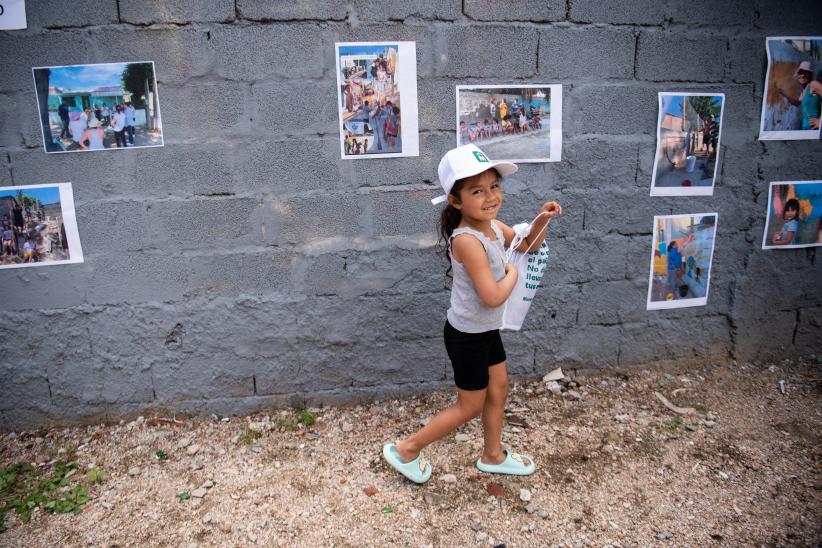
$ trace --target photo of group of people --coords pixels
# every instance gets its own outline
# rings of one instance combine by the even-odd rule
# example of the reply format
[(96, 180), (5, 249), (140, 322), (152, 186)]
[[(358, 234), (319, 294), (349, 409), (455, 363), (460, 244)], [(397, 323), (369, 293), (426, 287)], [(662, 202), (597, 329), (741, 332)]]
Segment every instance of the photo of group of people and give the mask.
[(416, 62), (415, 45), (412, 41), (387, 44), (377, 43), (336, 43), (338, 93), (341, 142), (342, 158), (410, 156), (418, 155), (416, 82)]
[(83, 257), (76, 224), (71, 184), (66, 183), (51, 185), (37, 185), (0, 188), (0, 242), (2, 246), (0, 257), (0, 269), (42, 265), (83, 262)]
[(677, 308), (706, 305), (707, 301), (718, 213), (654, 216), (653, 238), (647, 304), (647, 310)]
[(467, 86), (457, 86), (456, 94), (457, 116), (457, 146), (471, 143), (480, 146), (489, 157), (496, 161), (526, 162), (560, 161), (562, 140), (561, 125), (561, 109), (562, 93), (560, 85), (545, 85), (511, 86), (501, 85)]
[(822, 181), (805, 181), (801, 182), (770, 182), (768, 209), (762, 249), (780, 249), (822, 246)]
[(822, 37), (769, 37), (766, 42), (768, 64), (760, 127), (760, 140), (770, 140), (820, 139), (820, 113), (822, 109)]
[(115, 63), (33, 68), (44, 146), (47, 153), (89, 151), (119, 148), (164, 146), (154, 66), (152, 62), (138, 63)]
[(662, 196), (687, 195), (712, 195), (719, 152), (724, 94), (703, 94), (659, 92), (659, 112), (657, 128), (657, 146), (651, 185), (651, 195)]

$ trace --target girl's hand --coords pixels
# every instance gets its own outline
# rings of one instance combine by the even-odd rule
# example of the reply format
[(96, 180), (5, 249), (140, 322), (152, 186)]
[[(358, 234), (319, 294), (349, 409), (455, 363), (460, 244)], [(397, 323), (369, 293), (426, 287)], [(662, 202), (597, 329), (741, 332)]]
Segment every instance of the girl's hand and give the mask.
[(558, 202), (555, 201), (545, 202), (540, 210), (540, 214), (545, 213), (549, 219), (553, 219), (557, 216), (562, 214), (562, 208)]

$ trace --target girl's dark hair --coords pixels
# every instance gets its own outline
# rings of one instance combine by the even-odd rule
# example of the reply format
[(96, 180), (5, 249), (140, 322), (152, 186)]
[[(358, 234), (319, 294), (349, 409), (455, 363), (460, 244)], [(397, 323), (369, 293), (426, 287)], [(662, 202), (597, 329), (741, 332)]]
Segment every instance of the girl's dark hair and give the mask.
[(788, 209), (792, 209), (797, 212), (797, 218), (800, 209), (799, 201), (791, 197), (786, 203), (784, 207), (783, 214), (783, 220), (784, 218), (784, 214)]
[[(462, 218), (462, 212), (447, 202), (441, 213), (439, 225), (439, 237), (438, 244), (442, 247), (445, 257), (449, 264), (446, 272), (446, 276), (450, 276), (451, 267), (450, 264), (449, 247), (448, 243), (453, 232), (459, 225)], [(459, 191), (464, 184), (465, 179), (456, 180), (449, 194), (459, 199)]]

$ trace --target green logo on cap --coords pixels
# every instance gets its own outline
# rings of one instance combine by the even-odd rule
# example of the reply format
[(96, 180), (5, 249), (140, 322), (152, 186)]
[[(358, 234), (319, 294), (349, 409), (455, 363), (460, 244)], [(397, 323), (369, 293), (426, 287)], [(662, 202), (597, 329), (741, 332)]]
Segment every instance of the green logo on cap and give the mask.
[(479, 151), (473, 151), (473, 154), (479, 163), (490, 163), (489, 159), (481, 152)]

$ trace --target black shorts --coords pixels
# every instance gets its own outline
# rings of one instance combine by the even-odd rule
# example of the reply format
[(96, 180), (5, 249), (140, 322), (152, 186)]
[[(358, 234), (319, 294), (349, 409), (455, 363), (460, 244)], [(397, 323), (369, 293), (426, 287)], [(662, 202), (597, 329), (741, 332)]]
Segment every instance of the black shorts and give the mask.
[(444, 341), (454, 372), (454, 379), (457, 387), (464, 390), (478, 390), (487, 389), (489, 382), (489, 367), (505, 361), (506, 355), (498, 329), (480, 333), (464, 333), (454, 328), (447, 320), (444, 329)]

